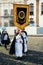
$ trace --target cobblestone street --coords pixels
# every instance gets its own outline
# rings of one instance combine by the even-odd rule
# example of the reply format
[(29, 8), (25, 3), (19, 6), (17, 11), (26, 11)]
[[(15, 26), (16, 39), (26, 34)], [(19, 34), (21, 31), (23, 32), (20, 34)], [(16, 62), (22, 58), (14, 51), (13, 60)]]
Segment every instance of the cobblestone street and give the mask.
[[(28, 37), (28, 45), (27, 43), (28, 47), (28, 53), (26, 54), (24, 54), (23, 58), (21, 60), (17, 60), (14, 54), (13, 56), (11, 55), (9, 55), (9, 50), (7, 50), (3, 47), (4, 46), (0, 47), (0, 65), (43, 65), (43, 37)], [(9, 48), (9, 47), (8, 46), (8, 48)]]

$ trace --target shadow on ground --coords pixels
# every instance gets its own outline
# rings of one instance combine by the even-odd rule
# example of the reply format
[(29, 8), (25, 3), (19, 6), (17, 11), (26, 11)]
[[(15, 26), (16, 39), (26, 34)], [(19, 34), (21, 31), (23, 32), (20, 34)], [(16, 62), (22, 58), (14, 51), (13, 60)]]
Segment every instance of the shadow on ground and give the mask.
[(17, 60), (15, 56), (7, 55), (3, 53), (0, 52), (0, 65), (39, 65), (37, 64), (43, 65), (43, 52), (39, 52), (30, 50), (29, 49), (27, 54), (24, 54), (23, 58), (21, 60)]

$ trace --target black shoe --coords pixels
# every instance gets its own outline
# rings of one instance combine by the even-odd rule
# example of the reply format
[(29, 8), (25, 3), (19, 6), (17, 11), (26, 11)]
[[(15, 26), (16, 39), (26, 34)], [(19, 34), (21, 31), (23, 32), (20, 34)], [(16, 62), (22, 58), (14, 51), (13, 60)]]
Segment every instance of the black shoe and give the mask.
[(24, 52), (24, 54), (27, 54), (27, 52)]
[(1, 43), (0, 46), (2, 46)]
[(18, 57), (15, 59), (20, 60), (22, 59), (22, 57)]

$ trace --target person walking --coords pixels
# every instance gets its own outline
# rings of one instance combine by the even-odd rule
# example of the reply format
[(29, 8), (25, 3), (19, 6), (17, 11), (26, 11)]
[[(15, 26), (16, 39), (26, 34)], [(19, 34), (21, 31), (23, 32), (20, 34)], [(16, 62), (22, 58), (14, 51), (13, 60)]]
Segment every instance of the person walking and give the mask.
[(15, 54), (18, 59), (21, 59), (23, 55), (22, 50), (22, 45), (23, 41), (21, 36), (21, 32), (20, 29), (17, 29), (16, 32), (16, 37), (15, 48)]
[(16, 36), (16, 29), (14, 32), (14, 38), (11, 42), (10, 50), (9, 51), (10, 56), (11, 55), (15, 54), (15, 48)]
[(0, 31), (0, 46), (2, 46), (2, 42), (1, 33)]
[(10, 41), (9, 35), (8, 35), (7, 31), (4, 31), (4, 35), (3, 39), (5, 46), (6, 50), (7, 49), (7, 45), (9, 45)]
[(27, 32), (23, 30), (22, 32), (21, 30), (21, 34), (22, 34), (24, 40), (23, 45), (23, 53), (27, 53)]

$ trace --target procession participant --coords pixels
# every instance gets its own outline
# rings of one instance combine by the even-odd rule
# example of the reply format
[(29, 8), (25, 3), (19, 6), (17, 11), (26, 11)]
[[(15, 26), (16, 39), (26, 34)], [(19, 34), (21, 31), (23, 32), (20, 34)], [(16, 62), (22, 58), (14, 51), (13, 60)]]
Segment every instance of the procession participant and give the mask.
[(2, 31), (2, 36), (1, 34), (2, 41), (1, 39), (3, 45), (4, 43), (4, 31)]
[(0, 34), (0, 47), (2, 44), (1, 39), (2, 41), (1, 36), (1, 31)]
[(4, 32), (4, 36), (3, 40), (5, 45), (6, 50), (7, 49), (7, 45), (9, 45), (10, 41), (9, 35), (8, 34), (6, 30)]
[(15, 54), (15, 47), (16, 35), (16, 29), (14, 32), (14, 38), (11, 43), (9, 54), (11, 55)]
[(21, 35), (20, 29), (17, 29), (16, 32), (16, 37), (15, 48), (15, 54), (18, 59), (21, 59), (23, 55), (22, 52), (22, 45), (23, 41)]
[(27, 32), (23, 30), (21, 33), (24, 39), (23, 48), (23, 53), (27, 53)]

